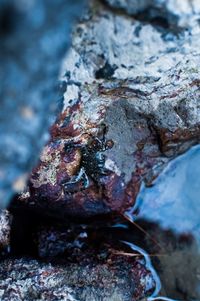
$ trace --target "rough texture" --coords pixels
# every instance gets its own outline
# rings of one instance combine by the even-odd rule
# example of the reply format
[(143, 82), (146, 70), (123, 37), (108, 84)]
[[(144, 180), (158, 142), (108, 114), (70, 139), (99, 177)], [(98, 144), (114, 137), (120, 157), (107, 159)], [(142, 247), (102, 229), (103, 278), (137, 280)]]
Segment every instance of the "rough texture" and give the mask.
[(66, 83), (65, 106), (63, 113), (51, 129), (51, 141), (42, 152), (40, 164), (34, 170), (30, 178), (28, 191), (20, 197), (16, 205), (29, 206), (44, 213), (62, 218), (69, 216), (85, 217), (116, 212), (124, 213), (134, 202), (142, 181), (150, 184), (155, 177), (169, 160), (188, 149), (191, 145), (199, 143), (200, 132), (199, 95), (200, 73), (199, 69), (200, 65), (199, 45), (200, 37), (199, 27), (195, 26), (175, 33), (169, 28), (163, 27), (162, 22), (155, 24), (139, 21), (94, 2), (84, 20), (77, 26), (73, 39), (73, 46), (66, 58), (63, 67), (63, 79)]
[(199, 22), (200, 16), (200, 4), (198, 0), (154, 0), (106, 0), (108, 4), (114, 7), (123, 9), (129, 14), (134, 15), (141, 18), (149, 18), (150, 21), (158, 21), (162, 22), (166, 25), (177, 28), (188, 28), (189, 26), (193, 26)]
[(1, 101), (0, 122), (0, 207), (6, 206), (13, 192), (20, 191), (25, 183), (27, 174), (31, 169), (38, 158), (39, 152), (48, 139), (48, 129), (53, 121), (53, 117), (58, 106), (59, 97), (57, 80), (62, 60), (70, 43), (70, 36), (71, 25), (74, 19), (81, 14), (81, 10), (84, 1), (72, 1), (68, 0), (48, 1), (28, 1), (0, 0), (0, 42), (1, 46), (0, 57), (0, 97)]
[[(59, 300), (72, 301), (77, 300), (81, 301), (85, 300), (90, 301), (137, 301), (144, 297), (153, 295), (158, 289), (159, 285), (159, 281), (148, 257), (145, 256), (141, 250), (133, 249), (121, 242), (117, 236), (118, 230), (114, 225), (109, 223), (102, 228), (98, 222), (90, 224), (82, 224), (78, 225), (73, 223), (65, 225), (57, 222), (51, 219), (45, 222), (43, 218), (40, 225), (40, 219), (30, 221), (30, 216), (24, 214), (20, 216), (14, 215), (12, 219), (9, 211), (2, 211), (0, 218), (0, 246), (4, 245), (4, 249), (0, 249), (1, 264), (0, 265), (0, 299), (17, 301), (24, 300), (43, 300), (52, 301)], [(31, 248), (28, 251), (27, 244), (31, 244)], [(32, 222), (37, 226), (31, 227)]]
[(89, 235), (86, 228), (79, 232), (75, 229), (71, 228), (60, 230), (51, 228), (41, 230), (39, 237), (39, 255), (44, 258), (41, 260), (32, 260), (27, 258), (15, 259), (7, 259), (2, 261), (0, 267), (0, 295), (2, 301), (9, 300), (46, 300), (50, 301), (61, 300), (70, 301), (75, 300), (100, 301), (136, 301), (148, 296), (154, 292), (156, 283), (151, 270), (145, 261), (145, 258), (137, 252), (132, 257), (132, 251), (124, 245), (114, 242), (100, 243), (101, 237), (95, 230)]
[[(198, 16), (198, 3), (190, 1), (114, 1), (109, 0), (110, 5), (123, 8), (124, 11), (114, 9), (99, 2), (93, 1), (89, 12), (76, 28), (73, 38), (73, 45), (65, 60), (62, 70), (63, 79), (66, 90), (64, 97), (64, 110), (51, 129), (51, 139), (42, 152), (39, 163), (32, 172), (27, 189), (14, 201), (11, 208), (14, 216), (12, 228), (11, 250), (19, 255), (21, 247), (23, 253), (26, 244), (30, 244), (28, 249), (37, 253), (39, 260), (33, 260), (25, 258), (4, 260), (0, 266), (1, 300), (17, 299), (60, 300), (110, 300), (117, 301), (146, 300), (148, 296), (157, 297), (160, 288), (159, 281), (148, 257), (142, 250), (132, 244), (129, 248), (123, 248), (119, 240), (136, 241), (136, 228), (134, 223), (129, 233), (126, 224), (112, 225), (112, 229), (119, 227), (118, 231), (110, 235), (110, 229), (105, 227), (105, 219), (100, 219), (97, 228), (92, 224), (90, 229), (85, 225), (64, 228), (70, 217), (87, 218), (87, 222), (92, 221), (88, 217), (112, 213), (126, 215), (128, 210), (134, 203), (142, 182), (151, 185), (153, 180), (170, 160), (200, 141), (199, 89), (200, 81), (200, 57), (199, 53), (200, 31), (195, 21)], [(154, 259), (163, 258), (170, 246), (167, 241), (164, 250), (157, 241), (159, 230), (157, 226), (158, 233), (154, 230), (145, 236), (144, 240), (150, 239), (156, 246), (150, 250)], [(55, 228), (49, 216), (56, 217), (60, 224), (60, 228)], [(138, 225), (140, 244), (143, 228)], [(50, 220), (51, 227), (44, 226), (46, 220)], [(181, 279), (181, 287), (187, 273)], [(193, 3), (193, 13), (191, 8), (189, 4)], [(125, 233), (119, 233), (123, 228)], [(38, 230), (42, 223), (43, 227)]]
[[(198, 145), (186, 153), (171, 162), (149, 189), (143, 186), (137, 199), (137, 207), (132, 210), (138, 213), (133, 219), (138, 223), (143, 221), (142, 228), (147, 230), (148, 234), (156, 239), (163, 248), (164, 252), (167, 256), (160, 257), (157, 269), (161, 278), (163, 288), (166, 288), (167, 296), (177, 300), (200, 300), (200, 293), (199, 289), (200, 281), (199, 275), (200, 265), (200, 228), (199, 217), (200, 213), (199, 204), (199, 196), (200, 192), (199, 179), (200, 146)], [(157, 245), (152, 246), (152, 240), (149, 249), (151, 253)], [(155, 253), (160, 253), (155, 250)]]
[(6, 254), (10, 251), (10, 233), (11, 229), (12, 217), (10, 213), (6, 210), (1, 210), (0, 213), (0, 256)]

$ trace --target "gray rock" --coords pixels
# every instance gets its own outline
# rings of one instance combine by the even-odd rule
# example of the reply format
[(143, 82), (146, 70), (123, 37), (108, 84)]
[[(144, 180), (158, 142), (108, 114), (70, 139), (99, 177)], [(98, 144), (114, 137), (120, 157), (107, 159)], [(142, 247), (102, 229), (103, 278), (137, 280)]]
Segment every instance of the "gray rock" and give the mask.
[(0, 0), (0, 42), (1, 46), (0, 55), (0, 80), (1, 84), (0, 89), (1, 108), (0, 115), (0, 203), (1, 207), (6, 206), (14, 191), (21, 190), (26, 179), (27, 174), (33, 166), (36, 161), (41, 148), (48, 139), (48, 129), (54, 119), (54, 115), (57, 108), (59, 99), (58, 90), (58, 76), (61, 62), (66, 51), (70, 44), (70, 32), (72, 23), (77, 16), (80, 16), (83, 1), (65, 1), (61, 0), (55, 1), (28, 1)]
[[(145, 262), (145, 259), (139, 253), (132, 256), (132, 252), (129, 248), (129, 253), (124, 253), (122, 249), (114, 249), (113, 246), (103, 246), (99, 249), (90, 247), (89, 249), (83, 248), (82, 252), (77, 244), (74, 248), (68, 248), (63, 256), (59, 255), (59, 258), (50, 261), (29, 259), (24, 257), (19, 259), (5, 259), (1, 262), (0, 269), (0, 297), (2, 301), (13, 300), (17, 301), (24, 300), (41, 300), (54, 301), (58, 300), (73, 301), (101, 301), (132, 301), (130, 300), (138, 301), (142, 298), (150, 295), (155, 289), (156, 284), (152, 271)], [(48, 240), (49, 246), (53, 249), (59, 239), (64, 243), (66, 238), (66, 233), (61, 233), (60, 237), (51, 231)]]
[[(57, 223), (51, 219), (51, 223), (43, 221), (39, 227), (35, 221), (36, 227), (30, 226), (30, 215), (24, 224), (25, 214), (20, 217), (13, 216), (6, 210), (1, 212), (0, 217), (0, 254), (1, 258), (0, 271), (0, 298), (2, 301), (41, 300), (53, 301), (57, 300), (74, 301), (99, 301), (117, 301), (139, 301), (141, 298), (149, 296), (158, 290), (160, 286), (160, 281), (152, 265), (148, 256), (144, 254), (142, 250), (136, 248), (131, 249), (126, 243), (120, 241), (120, 237), (117, 237), (118, 229), (113, 228), (108, 225), (103, 228), (99, 228), (98, 224), (84, 225), (71, 224), (63, 225)], [(36, 252), (33, 257), (31, 248), (31, 255), (27, 250), (26, 246), (31, 240), (32, 246)], [(14, 249), (21, 249), (21, 253), (16, 254)], [(10, 244), (12, 255), (9, 259)], [(22, 238), (24, 234), (29, 235), (24, 237), (24, 241)], [(18, 244), (13, 248), (14, 243)]]
[(10, 235), (12, 219), (12, 215), (6, 210), (1, 210), (0, 213), (0, 256), (5, 254), (9, 253), (10, 249)]
[(140, 17), (142, 18), (156, 21), (156, 17), (157, 18), (163, 18), (163, 20), (157, 19), (158, 23), (164, 21), (167, 26), (171, 27), (187, 28), (194, 25), (194, 24), (198, 24), (200, 17), (200, 4), (198, 0), (106, 0), (112, 7), (121, 8), (125, 10), (128, 14), (135, 15), (137, 19), (137, 14), (141, 14)]
[[(60, 117), (53, 126), (51, 132), (51, 141), (44, 149), (40, 158), (40, 162), (31, 175), (27, 193), (19, 198), (18, 206), (26, 206), (65, 219), (67, 215), (85, 217), (115, 212), (123, 214), (127, 209), (133, 205), (142, 182), (150, 184), (168, 162), (200, 141), (200, 113), (199, 109), (200, 59), (199, 45), (200, 41), (200, 30), (199, 26), (176, 33), (166, 28), (139, 20), (109, 9), (95, 1), (86, 17), (77, 27), (74, 33), (72, 47), (67, 55), (62, 68), (63, 80), (66, 84), (67, 89), (64, 95), (64, 108)], [(105, 146), (107, 142), (112, 142), (110, 148)]]
[[(172, 32), (168, 29), (132, 18), (110, 10), (99, 8), (98, 12), (92, 15), (88, 21), (79, 25), (73, 39), (73, 47), (66, 58), (63, 70), (71, 70), (70, 77), (70, 85), (66, 78), (67, 88), (70, 92), (65, 94), (65, 105), (67, 109), (70, 105), (69, 100), (77, 100), (80, 93), (83, 104), (80, 113), (80, 125), (77, 116), (75, 120), (76, 129), (82, 126), (87, 128), (86, 123), (99, 123), (103, 121), (106, 114), (104, 110), (100, 115), (100, 108), (114, 106), (114, 102), (123, 102), (134, 109), (137, 114), (145, 115), (155, 127), (173, 132), (178, 129), (188, 129), (200, 124), (198, 100), (198, 93), (200, 65), (200, 54), (199, 50), (200, 30), (197, 25), (188, 30), (183, 30), (178, 34)], [(126, 122), (127, 116), (121, 117)], [(171, 1), (163, 1), (166, 5)], [(118, 122), (118, 126), (122, 126), (122, 122)], [(77, 82), (81, 83), (78, 88)], [(109, 127), (109, 116), (107, 122)]]

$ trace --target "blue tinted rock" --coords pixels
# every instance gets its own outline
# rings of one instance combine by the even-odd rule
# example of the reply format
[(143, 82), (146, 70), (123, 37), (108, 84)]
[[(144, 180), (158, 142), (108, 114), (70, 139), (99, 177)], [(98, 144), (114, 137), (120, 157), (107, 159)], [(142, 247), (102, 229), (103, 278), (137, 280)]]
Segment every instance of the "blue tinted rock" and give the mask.
[(0, 97), (1, 101), (0, 120), (0, 206), (6, 206), (14, 191), (20, 190), (25, 182), (26, 177), (26, 173), (30, 171), (36, 161), (40, 150), (48, 138), (48, 129), (53, 120), (59, 98), (58, 93), (58, 79), (60, 64), (65, 53), (70, 44), (70, 37), (71, 25), (75, 18), (81, 14), (81, 9), (83, 5), (83, 1), (66, 1), (62, 0), (54, 1), (28, 1), (0, 0), (0, 63), (1, 67), (0, 72)]
[(200, 192), (200, 171), (199, 167), (200, 159), (200, 146), (198, 146), (193, 148), (185, 154), (172, 161), (156, 180), (150, 188), (146, 188), (144, 184), (137, 198), (137, 206), (139, 206), (139, 218), (143, 218), (148, 221), (158, 223), (164, 230), (172, 230), (177, 234), (187, 233), (193, 235), (200, 245), (200, 236), (199, 238), (200, 224), (199, 220), (200, 212), (199, 200)]
[(174, 27), (185, 28), (192, 26), (197, 23), (200, 17), (200, 4), (198, 0), (192, 0), (194, 1), (186, 0), (141, 0), (143, 1), (137, 0), (106, 0), (110, 5), (115, 7), (124, 9), (128, 14), (135, 15), (141, 13), (140, 17), (148, 19), (148, 18), (154, 21), (161, 21), (161, 19), (155, 19), (158, 18), (162, 18), (166, 25)]

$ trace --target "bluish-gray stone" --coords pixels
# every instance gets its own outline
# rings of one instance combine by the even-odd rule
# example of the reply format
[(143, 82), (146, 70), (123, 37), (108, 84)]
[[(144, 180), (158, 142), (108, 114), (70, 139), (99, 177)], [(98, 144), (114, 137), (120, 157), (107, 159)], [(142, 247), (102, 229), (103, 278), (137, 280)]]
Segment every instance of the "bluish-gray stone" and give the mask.
[(0, 114), (0, 206), (7, 205), (9, 200), (14, 192), (21, 188), (26, 178), (26, 173), (30, 171), (36, 161), (41, 148), (48, 139), (48, 129), (54, 119), (54, 115), (57, 107), (59, 98), (58, 91), (58, 77), (60, 65), (64, 55), (70, 44), (70, 35), (72, 23), (76, 17), (80, 15), (84, 0), (78, 0), (74, 1), (66, 0), (48, 0), (43, 1), (21, 0), (0, 0), (0, 101), (1, 105)]

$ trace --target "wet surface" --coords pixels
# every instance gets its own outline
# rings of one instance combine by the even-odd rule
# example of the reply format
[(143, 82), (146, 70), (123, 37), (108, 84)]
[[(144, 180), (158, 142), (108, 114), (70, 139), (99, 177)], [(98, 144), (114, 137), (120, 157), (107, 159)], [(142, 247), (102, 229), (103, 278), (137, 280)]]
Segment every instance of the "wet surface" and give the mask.
[[(199, 204), (200, 192), (200, 171), (199, 167), (200, 161), (200, 147), (197, 146), (175, 160), (171, 162), (150, 188), (143, 186), (138, 196), (136, 204), (132, 211), (127, 212), (127, 217), (133, 221), (138, 230), (133, 230), (134, 234), (134, 243), (143, 248), (149, 253), (153, 264), (160, 278), (162, 286), (160, 294), (166, 298), (162, 299), (151, 298), (148, 300), (168, 300), (167, 297), (175, 300), (200, 301), (200, 208)], [(143, 231), (143, 238), (140, 236)]]
[[(11, 250), (14, 257), (28, 254), (41, 260), (54, 261), (56, 257), (66, 261), (66, 252), (74, 248), (82, 250), (87, 259), (87, 247), (95, 249), (104, 246), (109, 250), (111, 245), (116, 251), (115, 256), (121, 256), (126, 260), (139, 259), (152, 276), (149, 281), (146, 277), (145, 283), (147, 291), (145, 299), (138, 299), (142, 294), (138, 291), (134, 300), (147, 301), (200, 301), (200, 208), (198, 203), (200, 194), (200, 173), (199, 169), (200, 157), (200, 146), (198, 146), (171, 162), (163, 172), (155, 181), (151, 187), (142, 186), (134, 207), (121, 218), (111, 217), (87, 221), (87, 223), (73, 223), (50, 220), (46, 220), (41, 216), (41, 221), (30, 212), (31, 218), (27, 214), (14, 212), (14, 219), (11, 230)], [(24, 241), (26, 241), (27, 249), (24, 249)], [(28, 216), (24, 220), (23, 216)], [(43, 230), (39, 229), (41, 225)], [(28, 245), (28, 237), (30, 241)]]

